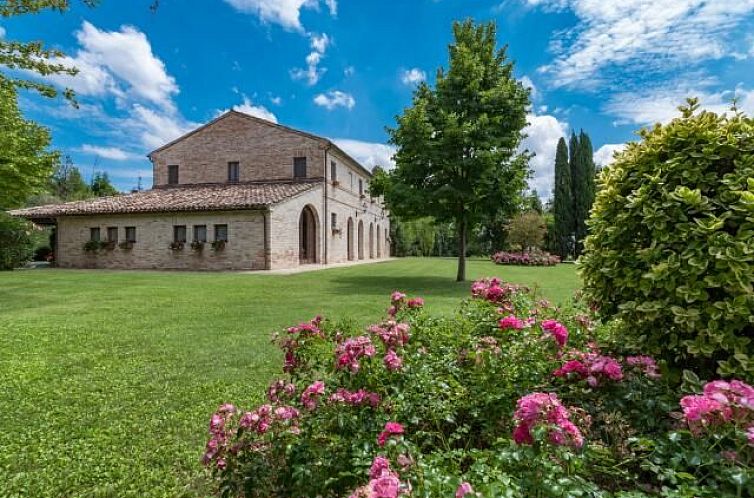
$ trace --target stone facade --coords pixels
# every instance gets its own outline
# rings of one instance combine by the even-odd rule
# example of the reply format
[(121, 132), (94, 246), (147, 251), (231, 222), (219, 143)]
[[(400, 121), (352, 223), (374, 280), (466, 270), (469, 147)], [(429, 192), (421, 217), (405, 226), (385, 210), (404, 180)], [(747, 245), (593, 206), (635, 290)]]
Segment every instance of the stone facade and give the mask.
[[(325, 264), (389, 258), (389, 219), (380, 199), (372, 199), (368, 193), (370, 172), (328, 140), (236, 112), (230, 111), (208, 124), (151, 153), (154, 170), (154, 188), (150, 191), (92, 201), (31, 208), (14, 213), (45, 223), (56, 222), (58, 237), (55, 252), (58, 266), (72, 268), (116, 268), (226, 270), (284, 269), (310, 263)], [(99, 228), (101, 241), (107, 240), (109, 227), (118, 227), (118, 243), (126, 240), (126, 227), (136, 227), (136, 241), (131, 248), (114, 247), (86, 253), (84, 246), (90, 238), (92, 228)], [(228, 225), (228, 242), (223, 251), (213, 251), (208, 242), (200, 252), (191, 248), (194, 226), (206, 226), (207, 241), (214, 240), (214, 225)], [(185, 226), (187, 242), (182, 250), (171, 250), (175, 226)], [(306, 158), (306, 177), (294, 175), (294, 158)], [(168, 185), (168, 166), (178, 166), (178, 184)], [(238, 163), (239, 179), (228, 179), (229, 163)]]
[[(265, 269), (265, 211), (229, 211), (224, 212), (172, 213), (129, 215), (75, 216), (59, 218), (57, 230), (57, 265), (66, 268), (178, 269), (206, 270)], [(107, 241), (109, 227), (118, 227), (118, 243), (126, 241), (125, 227), (136, 227), (136, 241), (129, 250), (117, 246), (112, 249), (102, 249), (93, 253), (84, 251), (84, 245), (90, 238), (90, 228), (100, 228), (101, 241)], [(209, 242), (215, 239), (215, 225), (227, 225), (228, 241), (223, 251), (213, 251)], [(170, 250), (174, 226), (186, 226), (187, 242), (182, 250)], [(193, 226), (206, 226), (207, 242), (201, 251), (191, 249)]]

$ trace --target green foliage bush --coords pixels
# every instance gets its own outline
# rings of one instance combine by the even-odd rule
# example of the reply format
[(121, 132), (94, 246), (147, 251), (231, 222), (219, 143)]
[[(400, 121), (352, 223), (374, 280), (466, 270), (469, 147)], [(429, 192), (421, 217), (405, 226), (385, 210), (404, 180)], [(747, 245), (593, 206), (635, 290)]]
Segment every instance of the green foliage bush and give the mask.
[(724, 375), (741, 374), (748, 378), (754, 375), (754, 198), (754, 120), (739, 113), (724, 115), (698, 111), (697, 101), (690, 100), (688, 106), (681, 107), (682, 116), (665, 125), (641, 131), (641, 142), (630, 144), (611, 166), (604, 169), (599, 177), (600, 187), (589, 223), (590, 231), (580, 266), (586, 293), (604, 317), (619, 317), (625, 325), (621, 331), (630, 344), (640, 344), (650, 353), (662, 355), (671, 365), (693, 367), (706, 376), (714, 372)]
[(11, 270), (21, 266), (32, 258), (34, 249), (34, 241), (32, 235), (33, 227), (28, 221), (13, 217), (4, 212), (0, 211), (0, 270)]

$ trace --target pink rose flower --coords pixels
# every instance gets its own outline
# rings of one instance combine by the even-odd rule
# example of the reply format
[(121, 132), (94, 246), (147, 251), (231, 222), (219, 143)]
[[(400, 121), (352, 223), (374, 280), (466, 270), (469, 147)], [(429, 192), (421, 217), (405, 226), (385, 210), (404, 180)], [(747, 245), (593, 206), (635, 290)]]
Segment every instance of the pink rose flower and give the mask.
[(466, 482), (462, 482), (457, 489), (455, 496), (457, 498), (464, 498), (467, 494), (471, 494), (473, 493), (473, 489), (470, 483)]

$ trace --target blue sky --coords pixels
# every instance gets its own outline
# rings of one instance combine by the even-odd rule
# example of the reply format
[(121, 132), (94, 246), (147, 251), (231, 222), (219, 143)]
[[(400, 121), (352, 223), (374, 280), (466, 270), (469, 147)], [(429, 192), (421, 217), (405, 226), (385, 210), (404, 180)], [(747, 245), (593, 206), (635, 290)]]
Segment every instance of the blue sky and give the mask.
[(107, 171), (121, 190), (134, 188), (140, 175), (145, 188), (151, 186), (151, 166), (145, 156), (151, 149), (232, 108), (331, 138), (367, 165), (391, 163), (385, 128), (394, 124), (394, 116), (409, 104), (416, 82), (426, 79), (431, 83), (437, 68), (446, 64), (453, 20), (471, 17), (478, 21), (496, 20), (500, 44), (507, 44), (518, 75), (534, 90), (526, 146), (538, 155), (531, 161), (534, 172), (530, 185), (546, 198), (552, 186), (552, 161), (558, 137), (583, 127), (593, 139), (598, 163), (608, 163), (613, 151), (632, 138), (637, 128), (671, 119), (687, 95), (698, 95), (706, 108), (724, 112), (735, 95), (740, 108), (754, 115), (754, 0), (490, 0), (161, 0), (157, 13), (149, 11), (150, 0), (104, 1), (94, 10), (75, 2), (68, 14), (49, 13), (0, 21), (0, 37), (22, 40), (43, 39), (68, 54), (63, 62), (81, 69), (77, 78), (54, 76), (53, 83), (76, 89), (81, 106), (77, 111), (61, 100), (51, 101), (23, 92), (21, 102), (24, 113), (52, 129), (55, 147), (72, 156), (87, 177), (95, 169)]

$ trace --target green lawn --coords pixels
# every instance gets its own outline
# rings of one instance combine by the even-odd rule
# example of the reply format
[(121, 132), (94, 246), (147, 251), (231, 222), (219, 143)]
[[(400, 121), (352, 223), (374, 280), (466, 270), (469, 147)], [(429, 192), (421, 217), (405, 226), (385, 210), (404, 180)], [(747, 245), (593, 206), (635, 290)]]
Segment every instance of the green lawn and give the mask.
[[(205, 439), (208, 416), (221, 402), (230, 401), (247, 406), (260, 400), (260, 393), (280, 368), (278, 352), (269, 343), (270, 332), (315, 316), (354, 317), (365, 324), (379, 318), (388, 304), (388, 295), (394, 288), (425, 297), (429, 310), (449, 314), (468, 293), (469, 283), (454, 283), (455, 259), (413, 259), (291, 275), (207, 273), (40, 270), (0, 273), (0, 497), (148, 497), (203, 496), (210, 489), (198, 462)], [(568, 298), (579, 283), (572, 265), (543, 268), (502, 267), (480, 260), (469, 262), (469, 278), (496, 275), (508, 281), (539, 287), (542, 295), (558, 303)]]

